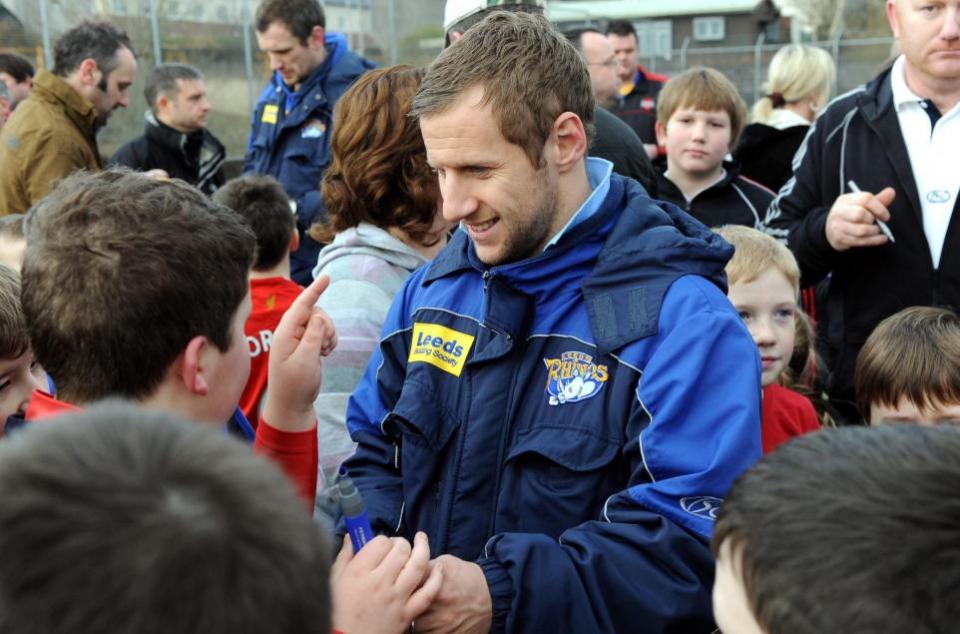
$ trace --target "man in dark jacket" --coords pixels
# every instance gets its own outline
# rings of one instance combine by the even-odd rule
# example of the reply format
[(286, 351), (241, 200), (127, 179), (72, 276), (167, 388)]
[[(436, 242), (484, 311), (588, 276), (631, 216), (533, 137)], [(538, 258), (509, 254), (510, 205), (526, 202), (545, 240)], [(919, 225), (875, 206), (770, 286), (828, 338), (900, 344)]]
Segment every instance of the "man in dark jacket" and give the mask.
[(632, 24), (625, 20), (611, 20), (608, 24), (606, 32), (612, 44), (619, 65), (618, 72), (621, 81), (620, 92), (620, 100), (613, 112), (627, 123), (641, 139), (650, 159), (654, 160), (660, 156), (655, 131), (657, 99), (660, 91), (668, 79), (666, 76), (650, 72), (639, 63), (639, 51), (637, 34)]
[(347, 423), (359, 449), (345, 465), (363, 495), (374, 531), (411, 539), (425, 531), (443, 574), (442, 588), (427, 611), (413, 618), (417, 631), (470, 633), (503, 632), (711, 632), (710, 595), (713, 564), (706, 545), (720, 500), (737, 474), (759, 457), (759, 358), (743, 323), (725, 297), (723, 268), (733, 248), (679, 209), (652, 201), (634, 181), (612, 173), (610, 162), (586, 156), (595, 103), (583, 57), (539, 15), (497, 11), (469, 30), (433, 62), (414, 101), (411, 115), (419, 118), (429, 161), (438, 173), (445, 219), (461, 227), (443, 252), (408, 279), (387, 315), (380, 344), (348, 406)]
[(259, 46), (268, 55), (273, 75), (270, 83), (261, 94), (254, 111), (250, 141), (245, 158), (244, 172), (268, 174), (278, 179), (295, 204), (301, 245), (291, 256), (291, 273), (293, 280), (303, 285), (309, 284), (321, 245), (306, 233), (314, 222), (323, 218), (323, 204), (319, 189), (324, 170), (331, 161), (330, 142), (333, 109), (338, 100), (356, 78), (375, 65), (350, 51), (344, 35), (326, 32), (324, 11), (317, 0), (264, 0), (258, 7), (255, 24)]
[[(836, 99), (817, 120), (794, 160), (794, 177), (786, 183), (769, 209), (766, 221), (774, 235), (787, 239), (799, 262), (805, 284), (813, 284), (829, 276), (829, 289), (819, 335), (821, 352), (831, 370), (827, 390), (833, 398), (853, 403), (853, 371), (857, 353), (878, 322), (905, 307), (916, 305), (960, 306), (960, 215), (957, 210), (960, 120), (955, 107), (960, 101), (960, 32), (957, 24), (960, 0), (951, 0), (935, 11), (906, 0), (887, 0), (887, 15), (902, 54), (891, 67), (865, 86)], [(848, 419), (858, 418), (851, 404), (845, 409)], [(880, 222), (888, 223), (890, 238)]]
[(223, 144), (205, 127), (211, 106), (207, 99), (202, 74), (195, 67), (179, 64), (166, 64), (155, 68), (147, 78), (144, 93), (149, 109), (146, 116), (145, 133), (121, 147), (111, 159), (111, 164), (128, 166), (133, 169), (184, 180), (210, 195), (226, 182), (222, 169), (226, 154)]

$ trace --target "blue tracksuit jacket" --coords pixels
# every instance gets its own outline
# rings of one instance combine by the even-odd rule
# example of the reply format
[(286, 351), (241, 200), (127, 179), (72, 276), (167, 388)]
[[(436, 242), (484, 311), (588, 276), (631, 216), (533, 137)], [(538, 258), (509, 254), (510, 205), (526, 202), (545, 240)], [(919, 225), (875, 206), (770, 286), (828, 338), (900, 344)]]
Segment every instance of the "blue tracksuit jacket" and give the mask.
[(301, 240), (299, 249), (291, 254), (291, 273), (294, 280), (303, 285), (310, 284), (321, 246), (305, 233), (317, 218), (323, 215), (323, 205), (319, 190), (323, 172), (331, 161), (330, 142), (333, 109), (336, 103), (357, 77), (374, 67), (373, 63), (349, 51), (345, 37), (338, 33), (328, 33), (326, 38), (327, 58), (302, 85), (297, 93), (290, 93), (279, 73), (275, 73), (270, 83), (261, 94), (254, 110), (251, 135), (245, 158), (244, 173), (254, 172), (271, 175), (279, 180), (287, 193), (298, 205), (297, 223)]
[(529, 260), (488, 268), (478, 260), (466, 234), (460, 231), (436, 259), (413, 274), (388, 313), (381, 342), (348, 406), (347, 423), (359, 449), (345, 465), (362, 493), (376, 532), (412, 537), (418, 529), (429, 534), (433, 555), (447, 553), (480, 563), (494, 600), (494, 632), (711, 632), (710, 597), (714, 564), (707, 545), (719, 503), (735, 477), (760, 457), (760, 369), (756, 346), (725, 295), (724, 267), (733, 248), (675, 206), (652, 201), (634, 181), (613, 175), (607, 197), (597, 213), (567, 231), (555, 246)]

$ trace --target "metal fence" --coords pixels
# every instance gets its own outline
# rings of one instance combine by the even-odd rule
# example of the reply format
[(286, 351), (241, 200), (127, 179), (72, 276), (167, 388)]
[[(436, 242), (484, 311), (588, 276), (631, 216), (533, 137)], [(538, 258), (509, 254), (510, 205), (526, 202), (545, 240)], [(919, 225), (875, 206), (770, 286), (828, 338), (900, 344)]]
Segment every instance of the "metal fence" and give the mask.
[[(14, 50), (29, 57), (40, 68), (50, 66), (52, 54), (51, 44), (64, 31), (84, 19), (107, 19), (127, 29), (137, 50), (141, 71), (132, 89), (131, 107), (115, 112), (99, 136), (101, 151), (108, 157), (124, 142), (142, 133), (146, 104), (141, 95), (146, 72), (159, 61), (188, 63), (202, 69), (213, 108), (207, 126), (224, 142), (231, 157), (243, 156), (250, 127), (249, 119), (256, 97), (269, 78), (269, 66), (257, 47), (251, 22), (258, 0), (0, 0), (0, 50)], [(441, 49), (443, 40), (442, 19), (444, 0), (326, 0), (327, 30), (346, 33), (354, 50), (382, 64), (399, 63), (428, 64)], [(768, 62), (781, 45), (765, 44), (761, 37), (754, 46), (694, 48), (687, 41), (668, 56), (646, 60), (649, 68), (670, 76), (695, 65), (710, 65), (729, 75), (749, 103), (760, 96)], [(843, 92), (871, 78), (890, 55), (891, 38), (814, 42), (832, 53), (838, 67), (837, 92)]]
[[(737, 86), (746, 101), (751, 104), (764, 94), (763, 87), (769, 63), (774, 55), (784, 44), (766, 44), (762, 34), (753, 46), (708, 47), (698, 48), (689, 47), (689, 40), (685, 40), (681, 48), (672, 50), (669, 57), (654, 57), (646, 60), (647, 69), (670, 76), (694, 66), (709, 66), (724, 72)], [(893, 38), (843, 39), (806, 43), (826, 49), (835, 61), (838, 71), (833, 94), (841, 94), (862, 84), (878, 73), (890, 59)]]

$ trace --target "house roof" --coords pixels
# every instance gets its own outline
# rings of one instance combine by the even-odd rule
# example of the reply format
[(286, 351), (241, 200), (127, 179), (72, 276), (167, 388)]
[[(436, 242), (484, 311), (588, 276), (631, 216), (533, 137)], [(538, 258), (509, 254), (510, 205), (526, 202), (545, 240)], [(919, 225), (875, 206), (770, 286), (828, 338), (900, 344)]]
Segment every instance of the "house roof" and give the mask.
[(679, 2), (671, 0), (548, 0), (547, 15), (550, 20), (556, 22), (611, 18), (626, 19), (637, 19), (694, 15), (717, 15), (752, 12), (764, 0), (686, 0)]

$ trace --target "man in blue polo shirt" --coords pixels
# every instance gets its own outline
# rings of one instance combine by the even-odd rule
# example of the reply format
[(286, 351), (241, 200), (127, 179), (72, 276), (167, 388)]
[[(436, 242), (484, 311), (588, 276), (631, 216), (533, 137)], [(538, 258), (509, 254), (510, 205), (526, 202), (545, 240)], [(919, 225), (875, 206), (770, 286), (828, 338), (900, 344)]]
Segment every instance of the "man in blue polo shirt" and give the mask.
[(245, 159), (244, 171), (268, 174), (278, 179), (296, 205), (297, 225), (300, 236), (300, 248), (291, 254), (291, 274), (293, 279), (303, 285), (309, 284), (321, 245), (306, 233), (310, 226), (323, 216), (323, 206), (319, 188), (322, 175), (331, 158), (329, 141), (333, 110), (337, 101), (356, 78), (375, 65), (349, 50), (346, 38), (341, 34), (326, 32), (324, 11), (317, 0), (264, 0), (258, 8), (255, 22), (259, 47), (268, 55), (273, 75), (270, 83), (261, 94), (254, 111), (251, 135)]

